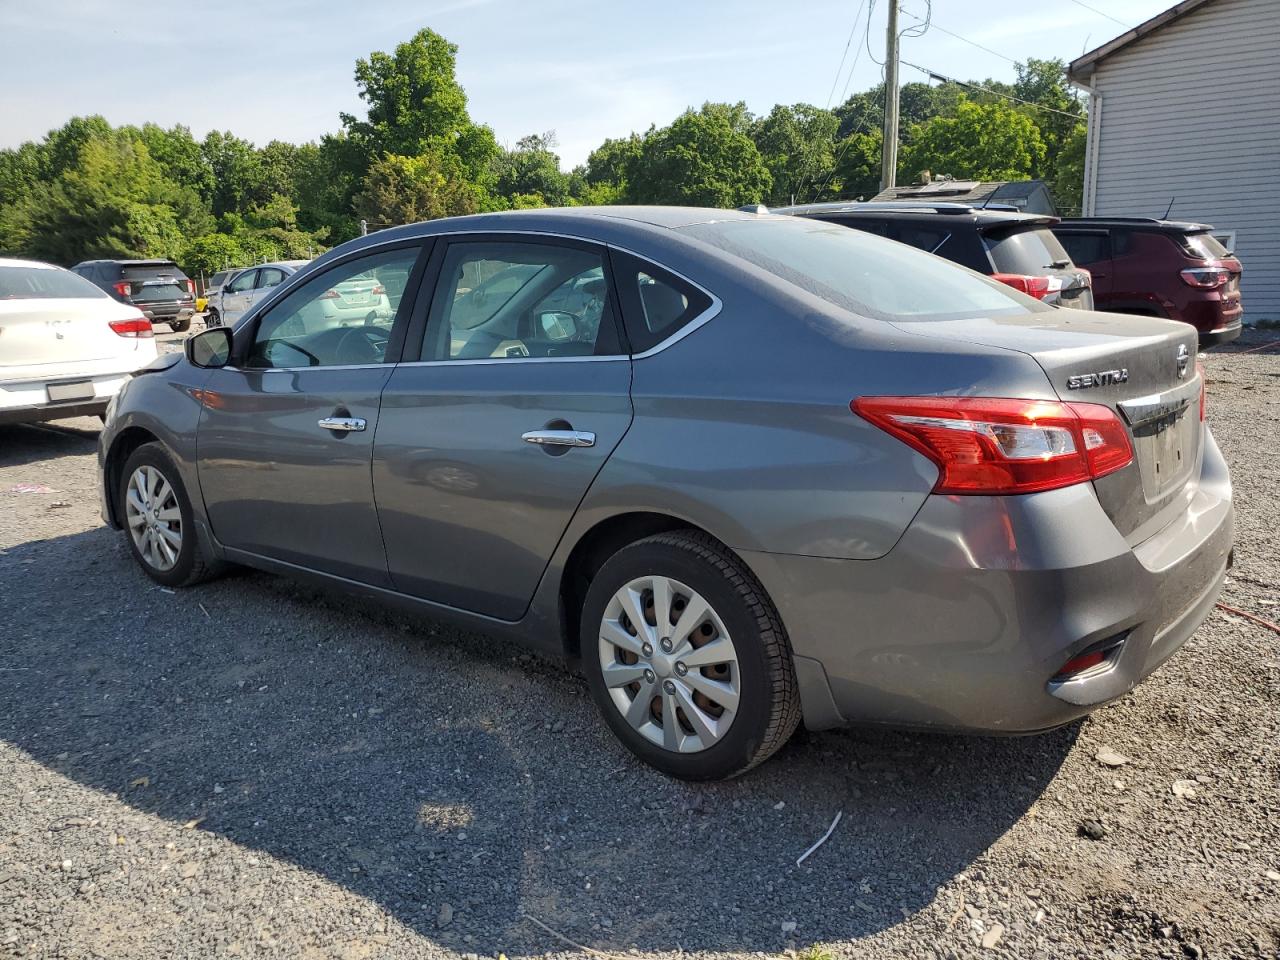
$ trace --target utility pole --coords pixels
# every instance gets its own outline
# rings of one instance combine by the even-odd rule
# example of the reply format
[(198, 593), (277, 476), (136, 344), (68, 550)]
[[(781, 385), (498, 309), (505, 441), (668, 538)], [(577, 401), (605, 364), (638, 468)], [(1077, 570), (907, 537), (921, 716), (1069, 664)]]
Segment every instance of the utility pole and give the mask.
[(898, 148), (899, 106), (899, 63), (898, 0), (888, 0), (888, 9), (885, 64), (885, 93), (881, 190), (885, 190), (895, 186)]

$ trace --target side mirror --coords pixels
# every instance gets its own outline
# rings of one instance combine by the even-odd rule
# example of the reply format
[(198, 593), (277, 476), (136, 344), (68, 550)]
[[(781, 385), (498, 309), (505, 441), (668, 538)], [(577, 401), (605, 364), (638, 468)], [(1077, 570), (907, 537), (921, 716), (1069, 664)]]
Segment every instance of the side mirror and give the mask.
[(539, 324), (546, 339), (552, 342), (562, 342), (570, 340), (577, 335), (577, 319), (573, 314), (557, 311), (552, 311), (539, 314)]
[(230, 360), (233, 341), (231, 329), (226, 327), (215, 327), (188, 338), (184, 341), (184, 352), (188, 361), (195, 366), (208, 369), (224, 367)]

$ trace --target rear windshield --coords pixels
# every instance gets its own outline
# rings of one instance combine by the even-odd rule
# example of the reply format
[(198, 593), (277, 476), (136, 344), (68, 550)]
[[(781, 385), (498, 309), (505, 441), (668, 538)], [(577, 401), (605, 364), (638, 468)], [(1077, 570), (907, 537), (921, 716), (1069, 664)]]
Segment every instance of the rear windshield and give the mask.
[(1057, 238), (1046, 226), (1005, 233), (984, 235), (984, 241), (996, 272), (1027, 275), (1040, 275), (1047, 269), (1062, 269), (1072, 266), (1071, 258)]
[(1181, 244), (1192, 256), (1202, 259), (1216, 259), (1232, 256), (1228, 248), (1212, 235), (1208, 233), (1183, 234), (1179, 239)]
[(187, 298), (189, 294), (186, 284), (175, 281), (166, 281), (162, 282), (134, 283), (130, 297), (133, 302), (146, 302), (175, 300)]
[(1011, 315), (1052, 308), (963, 267), (905, 245), (836, 224), (809, 219), (783, 218), (734, 220), (696, 224), (681, 228), (684, 232), (739, 257), (811, 293), (861, 315), (884, 320), (940, 320), (978, 315)]
[(66, 270), (43, 267), (0, 266), (0, 299), (8, 300), (19, 299), (90, 299), (106, 297), (106, 293), (85, 279)]
[(130, 280), (166, 279), (173, 278), (185, 280), (185, 276), (175, 264), (169, 263), (162, 263), (158, 264), (136, 265), (122, 265), (122, 278)]

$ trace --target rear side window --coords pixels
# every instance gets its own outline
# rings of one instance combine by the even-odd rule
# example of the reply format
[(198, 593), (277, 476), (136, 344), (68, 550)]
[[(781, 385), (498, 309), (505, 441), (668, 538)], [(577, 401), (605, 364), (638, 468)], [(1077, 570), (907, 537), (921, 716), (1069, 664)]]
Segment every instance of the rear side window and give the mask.
[(1217, 259), (1231, 256), (1230, 251), (1216, 237), (1207, 233), (1184, 234), (1179, 236), (1178, 240), (1181, 247), (1192, 256), (1199, 259)]
[(943, 259), (836, 224), (798, 218), (782, 217), (719, 221), (692, 225), (680, 229), (807, 291), (862, 316), (885, 320), (940, 320), (978, 315), (1007, 315), (1055, 309), (1010, 288)]
[(133, 303), (167, 301), (184, 299), (190, 295), (185, 282), (180, 282), (176, 280), (163, 280), (159, 281), (133, 282), (130, 298)]
[(996, 272), (1014, 274), (1039, 275), (1046, 269), (1071, 266), (1071, 258), (1058, 239), (1047, 227), (999, 233), (988, 233), (983, 236), (991, 260)]
[(937, 253), (950, 236), (950, 232), (925, 225), (915, 224), (904, 221), (896, 224), (891, 235), (894, 239), (930, 253)]
[(619, 284), (622, 296), (627, 336), (633, 354), (645, 352), (673, 335), (707, 311), (713, 304), (711, 297), (697, 287), (650, 263), (628, 255), (616, 255), (615, 260), (619, 273)]
[(1075, 265), (1086, 266), (1111, 258), (1110, 245), (1107, 233), (1071, 233), (1055, 234)]
[(88, 281), (66, 270), (51, 268), (16, 266), (0, 266), (0, 299), (6, 300), (27, 299), (99, 299), (107, 296), (102, 290)]

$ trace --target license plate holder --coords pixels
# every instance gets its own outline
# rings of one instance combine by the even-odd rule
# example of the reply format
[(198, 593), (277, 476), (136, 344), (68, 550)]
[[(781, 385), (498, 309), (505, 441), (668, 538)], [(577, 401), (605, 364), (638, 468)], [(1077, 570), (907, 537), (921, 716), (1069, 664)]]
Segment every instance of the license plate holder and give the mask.
[(82, 381), (69, 383), (47, 384), (47, 390), (49, 402), (58, 402), (91, 399), (95, 396), (94, 386), (91, 381)]

